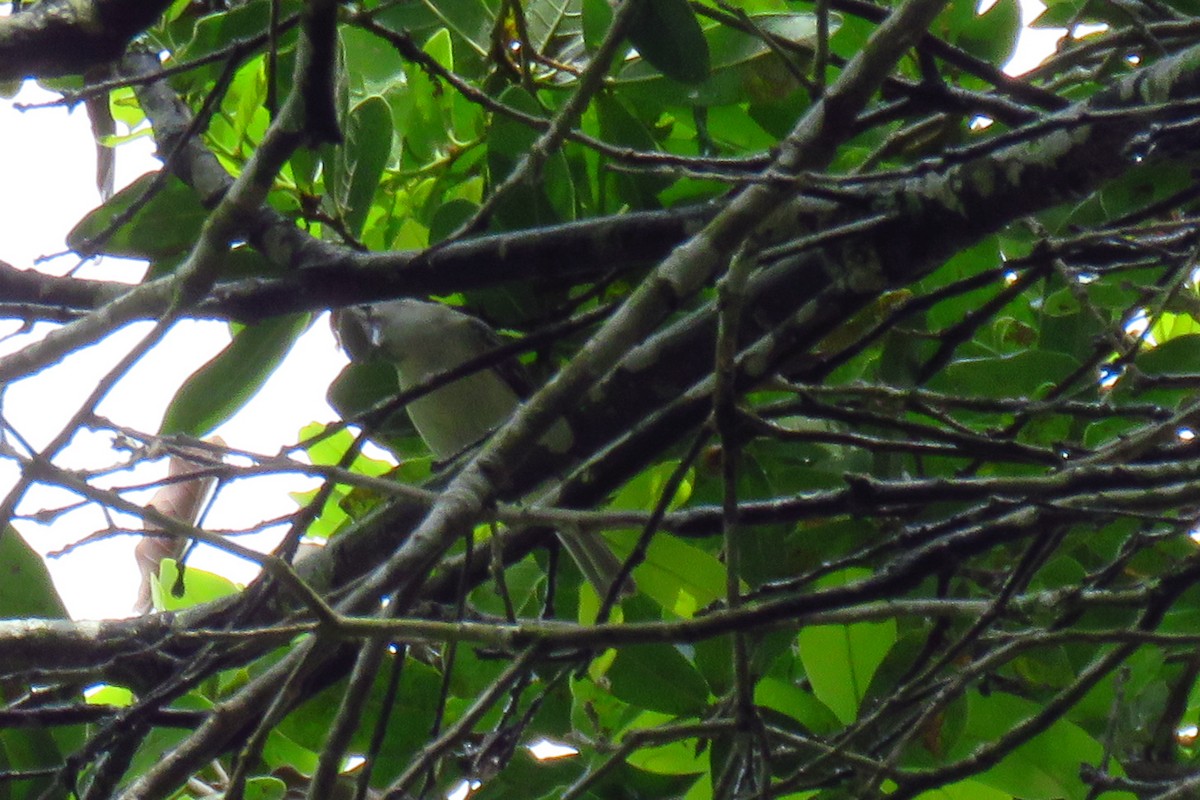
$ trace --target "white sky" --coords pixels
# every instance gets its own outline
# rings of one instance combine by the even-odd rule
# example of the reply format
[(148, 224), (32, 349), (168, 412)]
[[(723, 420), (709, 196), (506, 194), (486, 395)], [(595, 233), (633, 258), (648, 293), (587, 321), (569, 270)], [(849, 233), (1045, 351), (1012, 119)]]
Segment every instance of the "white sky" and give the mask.
[[(60, 108), (16, 111), (9, 102), (0, 107), (0, 258), (18, 267), (62, 275), (78, 263), (71, 255), (36, 264), (38, 258), (65, 250), (64, 239), (71, 226), (100, 202), (94, 181), (94, 152), (88, 120), (81, 107), (72, 113)], [(324, 318), (317, 320), (264, 389), (236, 416), (216, 431), (233, 447), (270, 454), (295, 441), (302, 426), (315, 420), (330, 421), (337, 417), (324, 401), (325, 388), (345, 363)], [(55, 437), (100, 377), (149, 331), (150, 323), (135, 323), (35, 376), (10, 384), (3, 396), (4, 415), (37, 448)], [(187, 321), (180, 324), (124, 378), (98, 407), (99, 413), (137, 430), (155, 432), (177, 387), (230, 341), (224, 323)], [(73, 616), (97, 618), (128, 615), (140, 580), (132, 559), (133, 536), (118, 536), (47, 560), (59, 590)], [(287, 492), (310, 488), (313, 483), (292, 477), (238, 481), (223, 489), (205, 522), (211, 528), (238, 528), (296, 510)], [(19, 520), (16, 527), (39, 552), (52, 552), (106, 525), (98, 508), (70, 512), (49, 526)], [(79, 436), (59, 462), (63, 466), (93, 468), (123, 461), (106, 435)], [(117, 150), (117, 188), (160, 165), (152, 156), (152, 140), (144, 137)], [(254, 574), (254, 566), (202, 546), (188, 562), (244, 582)], [(79, 277), (137, 282), (145, 266), (112, 258), (86, 264)], [(43, 488), (29, 493), (19, 510), (25, 513), (73, 502), (69, 493)], [(52, 326), (40, 323), (31, 332), (0, 341), (0, 354), (11, 352), (42, 336)], [(164, 476), (165, 461), (119, 476), (120, 483), (140, 483)], [(14, 101), (21, 103), (44, 102), (55, 97), (29, 81)], [(279, 529), (242, 540), (260, 549), (270, 549), (283, 531)], [(12, 461), (0, 461), (0, 491), (7, 492), (17, 475)], [(18, 322), (0, 322), (0, 337), (19, 329)]]
[[(94, 150), (86, 113), (55, 108), (17, 112), (10, 102), (0, 100), (0, 259), (19, 268), (61, 274), (77, 266), (71, 255), (37, 263), (38, 258), (62, 251), (68, 230), (100, 201), (94, 182)], [(336, 416), (323, 400), (326, 388), (345, 362), (323, 318), (315, 322), (268, 384), (239, 414), (216, 431), (232, 447), (271, 454), (296, 440), (300, 428), (313, 420), (330, 421)], [(3, 396), (3, 413), (25, 438), (39, 448), (55, 437), (99, 378), (147, 332), (150, 323), (136, 323), (36, 375), (9, 385)], [(155, 431), (176, 388), (230, 340), (224, 323), (182, 322), (119, 383), (98, 411), (121, 424), (147, 432)], [(128, 616), (139, 580), (132, 556), (134, 536), (117, 536), (48, 560), (55, 583), (76, 619)], [(223, 489), (205, 522), (208, 528), (239, 528), (295, 510), (287, 492), (310, 488), (314, 483), (293, 476), (239, 481)], [(106, 525), (98, 508), (68, 513), (49, 526), (19, 520), (16, 527), (40, 553), (52, 552)], [(59, 462), (66, 467), (92, 468), (121, 462), (106, 436), (78, 437)], [(148, 171), (159, 169), (150, 138), (141, 138), (117, 149), (117, 189)], [(1027, 30), (1009, 71), (1016, 74), (1032, 67), (1052, 50), (1062, 31)], [(256, 570), (252, 565), (201, 546), (188, 563), (247, 582)], [(144, 268), (139, 264), (107, 258), (84, 266), (78, 276), (136, 283)], [(31, 491), (19, 511), (27, 513), (72, 502), (72, 495), (44, 488)], [(31, 332), (0, 340), (0, 354), (9, 353), (42, 336), (51, 326), (39, 324)], [(165, 461), (119, 476), (121, 483), (145, 482), (165, 476)], [(45, 102), (55, 97), (29, 82), (14, 100), (21, 103)], [(240, 540), (264, 551), (276, 544), (282, 529)], [(0, 493), (7, 493), (17, 476), (13, 462), (0, 460)], [(0, 338), (12, 333), (20, 325), (0, 320)]]

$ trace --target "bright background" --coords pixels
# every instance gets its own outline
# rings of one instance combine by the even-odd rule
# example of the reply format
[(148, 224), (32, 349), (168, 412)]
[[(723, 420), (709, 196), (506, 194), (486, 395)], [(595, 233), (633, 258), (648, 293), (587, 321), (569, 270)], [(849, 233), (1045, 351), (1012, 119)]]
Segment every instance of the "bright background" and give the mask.
[[(11, 101), (0, 100), (0, 257), (15, 267), (60, 275), (78, 267), (78, 257), (61, 254), (68, 230), (101, 201), (95, 185), (95, 152), (86, 113), (55, 107), (18, 111), (14, 104), (40, 104), (57, 98), (28, 81)], [(241, 412), (216, 431), (231, 447), (270, 455), (297, 439), (300, 428), (313, 421), (333, 421), (337, 416), (324, 400), (326, 388), (347, 361), (335, 344), (325, 315), (315, 321), (268, 383)], [(61, 431), (98, 380), (151, 328), (149, 322), (131, 324), (44, 371), (3, 388), (0, 404), (5, 419), (32, 445), (41, 449)], [(98, 413), (119, 424), (145, 432), (155, 432), (173, 395), (186, 378), (229, 343), (228, 326), (217, 322), (186, 321), (175, 325), (165, 340), (137, 364), (98, 407)], [(69, 612), (78, 619), (129, 616), (140, 579), (131, 554), (137, 537), (122, 533), (46, 559)], [(238, 480), (222, 488), (205, 520), (206, 529), (241, 529), (297, 509), (288, 493), (312, 488), (316, 482), (293, 475)], [(99, 509), (90, 506), (61, 515), (46, 525), (19, 518), (15, 526), (38, 552), (50, 555), (108, 525)], [(126, 455), (113, 449), (110, 435), (78, 435), (57, 463), (72, 468), (100, 468), (124, 462)], [(117, 190), (158, 166), (150, 137), (142, 137), (117, 148)], [(1045, 59), (1066, 31), (1026, 29), (1007, 71), (1018, 75)], [(243, 584), (254, 576), (256, 566), (201, 545), (188, 560), (192, 566), (222, 573)], [(141, 264), (106, 257), (86, 264), (75, 273), (81, 277), (137, 283), (145, 269)], [(43, 323), (23, 332), (19, 322), (0, 321), (0, 356), (15, 351), (44, 336), (52, 326)], [(66, 491), (36, 486), (17, 509), (22, 515), (70, 505), (78, 499)], [(166, 476), (165, 460), (112, 476), (117, 485), (144, 483)], [(277, 544), (285, 529), (278, 527), (238, 539), (264, 552)], [(19, 472), (12, 461), (0, 459), (0, 492), (8, 493)], [(1042, 9), (1037, 0), (1022, 0), (1026, 22)], [(145, 503), (154, 490), (129, 494), (130, 498)], [(118, 523), (137, 529), (137, 520), (117, 517)]]
[[(64, 239), (71, 227), (100, 202), (94, 179), (95, 159), (89, 122), (82, 107), (70, 112), (60, 107), (18, 111), (14, 105), (52, 102), (57, 96), (28, 81), (13, 100), (0, 106), (0, 258), (17, 267), (61, 275), (80, 265), (74, 254), (42, 258), (65, 250)], [(297, 441), (300, 428), (310, 422), (337, 419), (323, 397), (327, 386), (345, 363), (324, 315), (316, 320), (269, 382), (242, 411), (216, 431), (230, 446), (261, 453), (276, 453), (280, 446)], [(32, 377), (12, 383), (1, 396), (4, 417), (34, 447), (43, 448), (69, 421), (98, 380), (151, 329), (150, 322), (133, 323)], [(227, 324), (210, 321), (182, 321), (121, 380), (97, 410), (112, 421), (145, 432), (155, 432), (178, 385), (230, 342)], [(46, 560), (71, 615), (81, 619), (130, 615), (140, 578), (131, 555), (137, 537), (119, 534)], [(239, 529), (294, 511), (297, 505), (287, 494), (316, 484), (294, 475), (236, 480), (221, 490), (206, 519), (206, 528)], [(40, 553), (53, 553), (107, 525), (98, 507), (90, 506), (64, 514), (47, 525), (19, 519), (15, 526)], [(90, 433), (77, 436), (58, 463), (71, 468), (99, 468), (123, 462), (128, 456), (113, 449), (110, 435)], [(117, 149), (117, 190), (160, 165), (153, 155), (153, 139), (144, 136)], [(256, 566), (203, 545), (189, 558), (189, 564), (222, 573), (244, 584), (255, 574)], [(140, 263), (106, 257), (84, 264), (77, 276), (137, 283), (146, 268)], [(0, 355), (15, 351), (44, 335), (53, 325), (40, 323), (23, 333), (19, 321), (0, 321)], [(36, 486), (17, 510), (25, 514), (68, 505), (78, 499), (69, 492)], [(112, 476), (114, 484), (142, 484), (165, 476), (166, 460)], [(285, 531), (278, 527), (239, 539), (258, 550), (270, 550)], [(0, 491), (7, 493), (19, 472), (12, 461), (0, 461)], [(119, 524), (138, 528), (136, 519), (117, 516)], [(144, 503), (154, 490), (128, 495)]]

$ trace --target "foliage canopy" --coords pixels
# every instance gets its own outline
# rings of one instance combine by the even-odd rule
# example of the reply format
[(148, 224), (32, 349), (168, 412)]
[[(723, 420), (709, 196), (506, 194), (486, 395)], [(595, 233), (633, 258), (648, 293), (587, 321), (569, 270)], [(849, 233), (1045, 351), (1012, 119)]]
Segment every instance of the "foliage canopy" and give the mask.
[[(1036, 25), (1086, 30), (1021, 80), (1001, 73), (1020, 29), (1017, 0), (1000, 0), (980, 15), (970, 0), (743, 0), (395, 0), (158, 0), (43, 0), (0, 19), (0, 81), (36, 77), (71, 103), (86, 101), (101, 144), (120, 147), (112, 121), (150, 126), (164, 164), (81, 219), (68, 239), (76, 253), (144, 258), (150, 269), (136, 287), (45, 275), (0, 263), (0, 309), (7, 318), (62, 323), (46, 338), (0, 360), (0, 382), (16, 382), (134, 319), (159, 321), (92, 400), (181, 317), (229, 319), (233, 343), (179, 388), (160, 431), (111, 430), (85, 406), (59, 440), (35, 453), (6, 419), (3, 457), (20, 463), (24, 479), (0, 506), (0, 654), (0, 798), (439, 797), (468, 781), (478, 797), (971, 798), (1191, 797), (1200, 791), (1190, 728), (1200, 723), (1200, 556), (1192, 539), (1200, 480), (1196, 445), (1200, 351), (1196, 160), (1200, 112), (1200, 9), (1193, 0), (1111, 3), (1053, 0)], [(392, 369), (356, 359), (328, 390), (346, 424), (306, 428), (276, 456), (240, 456), (202, 440), (261, 386), (319, 312), (402, 296), (439, 297), (503, 329), (543, 384), (513, 419), (473, 452), (436, 466), (406, 423)], [(165, 558), (151, 586), (156, 611), (133, 620), (74, 624), (11, 520), (30, 484), (58, 485), (176, 543), (195, 538), (263, 562), (263, 577), (244, 590)], [(221, 485), (252, 471), (305, 471), (325, 481), (297, 510), (275, 555), (255, 555), (156, 502), (142, 508), (102, 474), (68, 471), (55, 459), (78, 428), (119, 434), (132, 463), (172, 453)], [(637, 594), (601, 598), (555, 550), (554, 528), (605, 537), (633, 570)], [(564, 417), (576, 435), (570, 454), (538, 447), (539, 436)], [(539, 738), (575, 747), (575, 756), (538, 761), (526, 749)], [(398, 469), (359, 454), (365, 436), (397, 453)], [(301, 535), (329, 541), (318, 554), (295, 558)]]

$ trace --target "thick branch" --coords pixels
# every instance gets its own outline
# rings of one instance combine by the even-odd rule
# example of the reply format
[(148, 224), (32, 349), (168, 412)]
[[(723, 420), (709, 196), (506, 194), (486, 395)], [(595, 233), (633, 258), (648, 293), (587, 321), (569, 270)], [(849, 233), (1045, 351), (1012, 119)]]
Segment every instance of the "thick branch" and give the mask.
[(79, 74), (91, 67), (105, 63), (121, 56), (129, 42), (153, 23), (170, 3), (165, 0), (45, 0), (20, 13), (0, 19), (0, 81), (10, 81), (30, 77), (48, 77)]

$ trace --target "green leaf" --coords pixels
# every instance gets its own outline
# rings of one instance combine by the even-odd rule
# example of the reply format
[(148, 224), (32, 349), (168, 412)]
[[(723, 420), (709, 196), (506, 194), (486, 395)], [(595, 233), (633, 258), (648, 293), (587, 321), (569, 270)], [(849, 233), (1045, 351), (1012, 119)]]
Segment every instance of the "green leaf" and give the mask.
[(930, 382), (930, 387), (950, 392), (988, 397), (1023, 396), (1032, 398), (1040, 387), (1062, 380), (1078, 366), (1078, 361), (1067, 354), (1044, 350), (1029, 349), (1018, 353), (991, 358), (971, 358), (958, 360), (949, 365)]
[(709, 770), (709, 761), (706, 749), (701, 747), (699, 741), (685, 739), (658, 746), (639, 748), (627, 756), (626, 760), (629, 764), (651, 773), (666, 775), (685, 775), (705, 773)]
[(67, 619), (68, 615), (65, 607), (54, 586), (50, 575), (43, 560), (12, 526), (6, 526), (0, 530), (0, 619), (36, 618), (43, 619)]
[(423, 0), (423, 4), (448, 28), (468, 43), (480, 57), (486, 56), (490, 49), (492, 32), (495, 25), (495, 14), (483, 0)]
[(244, 795), (245, 800), (281, 800), (287, 796), (287, 785), (280, 779), (268, 776), (257, 776), (247, 779)]
[(755, 684), (754, 700), (757, 705), (782, 713), (801, 723), (807, 731), (819, 734), (829, 734), (839, 729), (841, 725), (828, 706), (818, 701), (812, 693), (805, 691), (793, 683), (770, 677), (764, 677)]
[[(506, 229), (522, 229), (571, 220), (576, 214), (574, 184), (567, 158), (559, 149), (545, 161), (540, 180), (523, 182), (511, 188), (496, 210), (496, 220)], [(488, 165), (492, 188), (504, 182), (528, 153), (538, 137), (537, 133), (524, 124), (496, 114), (487, 138), (488, 148)], [(545, 116), (536, 99), (520, 87), (510, 87), (500, 97), (500, 102), (532, 115)]]
[[(448, 118), (446, 92), (419, 65), (406, 63), (403, 82), (385, 95), (393, 112), (393, 128), (402, 138), (402, 166), (421, 167), (442, 157), (451, 145), (451, 126)], [(424, 50), (447, 51), (449, 34), (443, 29), (438, 29), (426, 44)]]
[[(405, 62), (393, 46), (374, 34), (349, 26), (341, 26), (338, 31), (345, 60), (345, 73), (350, 82), (352, 99), (383, 93), (403, 85)], [(435, 19), (430, 15), (427, 19), (431, 22)]]
[(707, 707), (709, 696), (708, 686), (694, 665), (670, 644), (647, 644), (627, 647), (620, 649), (607, 673), (613, 696), (640, 708), (675, 715), (697, 715)]
[(1200, 334), (1192, 333), (1173, 338), (1168, 341), (1141, 354), (1136, 358), (1135, 363), (1139, 370), (1150, 375), (1186, 374), (1200, 372)]
[[(376, 762), (372, 777), (372, 784), (385, 786), (403, 770), (414, 753), (428, 741), (428, 733), (437, 712), (441, 677), (437, 670), (410, 657), (404, 662), (397, 696), (390, 710), (392, 723), (387, 727), (381, 752), (387, 755)], [(277, 728), (295, 747), (318, 753), (324, 745), (329, 733), (329, 720), (336, 716), (344, 700), (346, 681), (342, 680), (317, 694), (291, 713)], [(386, 708), (387, 685), (395, 656), (390, 653), (374, 679), (365, 707), (367, 711), (350, 744), (354, 752), (366, 752), (379, 714)]]
[(1153, 341), (1158, 342), (1160, 346), (1175, 339), (1200, 333), (1200, 321), (1190, 313), (1175, 313), (1163, 311), (1150, 328), (1149, 335)]
[(582, 26), (580, 0), (532, 0), (524, 4), (525, 22), (530, 42), (539, 53), (546, 54), (557, 53), (581, 36), (583, 31)]
[[(1080, 778), (1080, 767), (1085, 764), (1098, 765), (1105, 754), (1101, 745), (1077, 725), (1060, 718), (1046, 730), (1004, 757), (999, 764), (974, 777), (976, 782), (1027, 800), (1053, 800), (1066, 797), (1085, 797), (1089, 789)], [(946, 756), (949, 760), (965, 757), (982, 744), (995, 741), (1041, 710), (1040, 704), (1007, 693), (995, 692), (988, 695), (972, 692), (968, 697), (965, 727), (958, 741)]]
[(237, 585), (223, 576), (210, 572), (189, 567), (184, 570), (181, 595), (176, 596), (174, 588), (178, 585), (179, 571), (178, 562), (172, 559), (164, 559), (160, 564), (159, 575), (151, 575), (151, 595), (156, 609), (174, 611), (195, 606), (235, 594), (239, 591)]
[(1055, 28), (1061, 28), (1074, 23), (1089, 0), (1051, 0), (1037, 17), (1029, 23), (1029, 27), (1038, 29)]
[(989, 787), (986, 785), (973, 780), (964, 780), (917, 795), (917, 800), (1011, 800), (1012, 795)]
[[(678, 462), (672, 461), (656, 465), (643, 471), (625, 483), (609, 504), (611, 509), (651, 511), (657, 506), (668, 482), (678, 466)], [(687, 501), (691, 491), (691, 479), (684, 479), (668, 503), (668, 510), (673, 510)]]
[[(699, 611), (724, 596), (726, 571), (723, 563), (713, 555), (684, 540), (669, 536), (658, 536), (651, 543), (644, 562), (636, 568), (634, 573), (638, 588), (672, 614), (685, 618), (692, 617)], [(616, 550), (622, 558), (631, 550), (639, 531), (613, 532), (608, 538), (617, 544)]]
[[(601, 134), (605, 141), (617, 145), (651, 153), (660, 148), (645, 124), (637, 118), (627, 105), (613, 95), (601, 94), (594, 100)], [(632, 208), (654, 208), (658, 206), (656, 195), (670, 183), (670, 179), (662, 176), (645, 175), (606, 171), (605, 176), (612, 184), (618, 199)]]
[(155, 180), (157, 173), (147, 173), (113, 196), (108, 202), (91, 212), (72, 229), (67, 237), (67, 245), (81, 254), (99, 253), (131, 258), (157, 260), (180, 255), (189, 251), (199, 235), (202, 226), (208, 215), (194, 189), (173, 176), (167, 178), (165, 184), (126, 221), (118, 225), (111, 235), (101, 241), (100, 235), (118, 219), (134, 208)]
[(348, 230), (356, 236), (361, 232), (385, 168), (391, 156), (393, 128), (392, 113), (387, 101), (378, 96), (371, 96), (352, 109), (345, 127), (345, 142), (338, 152), (337, 181), (331, 188)]
[[(0, 731), (0, 770), (11, 772), (46, 770), (61, 767), (63, 757), (49, 731), (45, 729), (27, 729), (15, 728)], [(10, 779), (0, 783), (0, 798), (8, 800), (34, 800), (45, 795), (54, 785), (52, 775), (42, 775), (21, 780)]]
[[(0, 528), (0, 619), (68, 619), (67, 611), (55, 589), (45, 563), (10, 524)], [(37, 770), (62, 766), (63, 754), (71, 752), (83, 742), (84, 727), (80, 725), (53, 728), (11, 729), (0, 730), (0, 770)], [(52, 785), (52, 780), (48, 775), (24, 781), (0, 782), (0, 797), (30, 799), (42, 796)], [(11, 701), (22, 689), (20, 682), (10, 679), (6, 685), (0, 687), (0, 701)]]
[(992, 63), (1001, 64), (1009, 60), (1015, 49), (1020, 29), (1020, 0), (998, 0), (983, 14), (976, 15), (972, 21), (964, 27), (956, 43), (969, 53)]
[(537, 760), (523, 748), (515, 753), (502, 772), (486, 781), (468, 796), (473, 800), (516, 800), (520, 798), (544, 798), (548, 800), (562, 796), (563, 787), (570, 785), (578, 777), (579, 769), (578, 758), (566, 757), (544, 760)]
[(428, 239), (432, 242), (439, 242), (447, 238), (461, 226), (473, 217), (478, 210), (479, 204), (463, 198), (456, 198), (439, 205), (432, 218), (428, 233)]
[(867, 691), (871, 679), (896, 638), (895, 621), (864, 622), (847, 625), (812, 626), (804, 629), (798, 636), (801, 658), (815, 694), (842, 722), (849, 723), (856, 718), (860, 704)]
[(708, 44), (700, 25), (687, 0), (643, 0), (638, 6), (628, 28), (628, 38), (643, 58), (668, 77), (685, 84), (698, 84), (709, 76), (711, 68)]
[(318, 761), (317, 751), (304, 747), (292, 740), (277, 729), (269, 731), (268, 739), (263, 748), (263, 761), (273, 769), (291, 767), (301, 772), (310, 774), (316, 769)]
[[(206, 15), (195, 23), (191, 40), (174, 54), (181, 61), (197, 60), (227, 48), (231, 40), (247, 39), (260, 34), (269, 24), (270, 4), (261, 1), (241, 3), (228, 11)], [(199, 70), (188, 75), (195, 83), (213, 82), (223, 66), (219, 64), (202, 66)], [(294, 28), (281, 34), (279, 43), (282, 48), (293, 48), (298, 33)], [(280, 4), (280, 15), (293, 14), (300, 10), (301, 4), (293, 0), (286, 0)]]
[(177, 392), (167, 410), (160, 428), (160, 435), (181, 433), (199, 437), (205, 435), (236, 413), (262, 386), (289, 351), (295, 341), (309, 323), (310, 314), (299, 314), (276, 317), (245, 328), (235, 335), (232, 342), (220, 353), (187, 379)]
[(243, 153), (261, 139), (270, 121), (265, 105), (266, 95), (265, 57), (259, 56), (250, 60), (238, 69), (222, 102), (223, 113), (215, 115), (206, 134), (219, 145), (218, 150), (230, 153)]
[(582, 0), (582, 31), (586, 48), (590, 51), (594, 51), (601, 43), (612, 21), (613, 11), (607, 0)]
[[(163, 759), (191, 732), (187, 729), (179, 728), (153, 727), (143, 741), (130, 765), (129, 773), (135, 775), (142, 774)], [(171, 704), (172, 708), (186, 710), (207, 712), (213, 710), (212, 702), (197, 691), (193, 691), (184, 695)]]
[[(826, 625), (805, 627), (799, 634), (798, 640), (801, 660), (815, 695), (843, 722), (848, 724), (856, 718), (862, 699), (866, 696), (872, 677), (898, 638), (895, 619), (878, 622), (859, 622), (846, 625)], [(819, 583), (824, 586), (841, 584), (870, 574), (865, 570), (846, 570)]]
[(132, 691), (124, 687), (104, 684), (89, 689), (85, 698), (85, 702), (90, 705), (96, 705), (120, 707), (126, 707), (133, 704), (135, 697)]
[[(775, 71), (765, 65), (777, 63), (778, 57), (761, 38), (730, 27), (714, 23), (703, 30), (711, 62), (710, 74), (702, 82), (691, 84), (675, 80), (656, 69), (644, 59), (632, 59), (619, 70), (616, 85), (627, 102), (650, 102), (657, 106), (716, 106), (747, 101), (750, 88), (762, 83), (763, 74), (775, 77)], [(764, 13), (751, 15), (755, 24), (774, 35), (797, 44), (806, 44), (815, 40), (816, 18), (810, 13)], [(841, 20), (832, 16), (830, 28), (836, 30)]]

